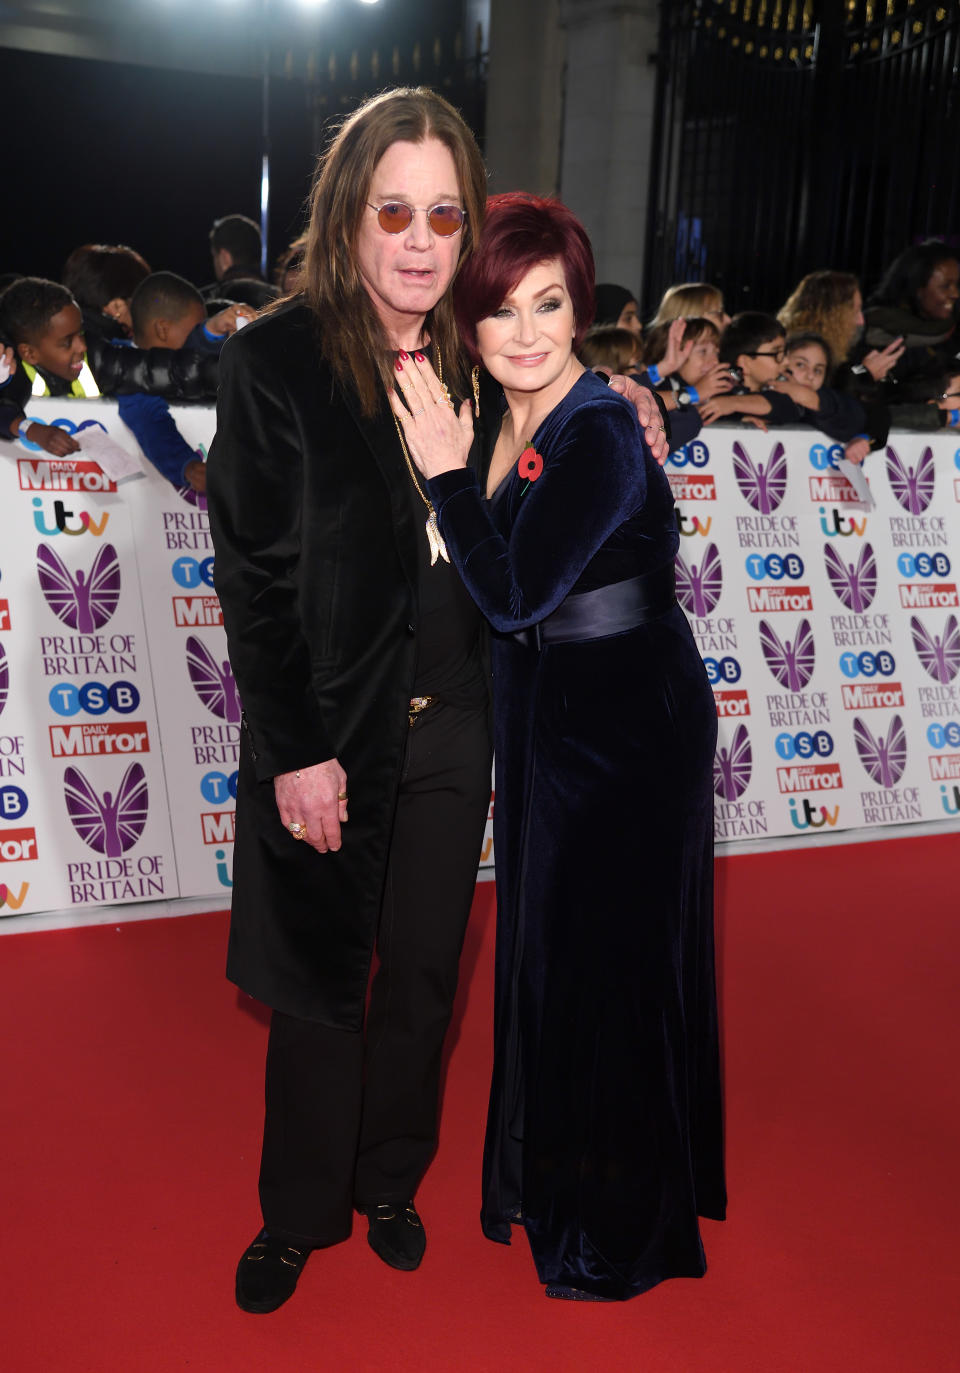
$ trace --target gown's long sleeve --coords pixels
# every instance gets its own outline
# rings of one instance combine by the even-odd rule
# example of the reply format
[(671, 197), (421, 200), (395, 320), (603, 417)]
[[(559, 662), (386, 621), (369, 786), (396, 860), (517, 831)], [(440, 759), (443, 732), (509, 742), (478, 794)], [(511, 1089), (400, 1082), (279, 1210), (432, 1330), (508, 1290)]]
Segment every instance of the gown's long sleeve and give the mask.
[(471, 595), (495, 629), (508, 632), (524, 629), (544, 619), (562, 602), (596, 552), (619, 526), (643, 508), (647, 490), (643, 441), (634, 411), (618, 397), (606, 391), (577, 408), (557, 427), (550, 416), (535, 437), (545, 460), (540, 476), (522, 489), (523, 477), (514, 471), (503, 480), (521, 483), (522, 495), (506, 494), (520, 505), (508, 541), (499, 533), (483, 499), (475, 474), (466, 468), (444, 473), (426, 483), (446, 544)]

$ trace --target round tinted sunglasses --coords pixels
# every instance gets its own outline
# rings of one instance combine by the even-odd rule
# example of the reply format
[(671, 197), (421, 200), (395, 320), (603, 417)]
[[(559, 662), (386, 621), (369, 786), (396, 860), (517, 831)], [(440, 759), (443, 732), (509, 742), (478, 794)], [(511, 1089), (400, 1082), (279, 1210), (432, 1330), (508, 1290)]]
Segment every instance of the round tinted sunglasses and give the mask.
[[(455, 204), (439, 204), (422, 211), (426, 216), (431, 230), (439, 236), (451, 236), (461, 229), (467, 216), (465, 211)], [(376, 211), (380, 227), (389, 234), (398, 234), (407, 229), (412, 221), (417, 209), (402, 202), (390, 201), (379, 207), (368, 202), (368, 207)]]

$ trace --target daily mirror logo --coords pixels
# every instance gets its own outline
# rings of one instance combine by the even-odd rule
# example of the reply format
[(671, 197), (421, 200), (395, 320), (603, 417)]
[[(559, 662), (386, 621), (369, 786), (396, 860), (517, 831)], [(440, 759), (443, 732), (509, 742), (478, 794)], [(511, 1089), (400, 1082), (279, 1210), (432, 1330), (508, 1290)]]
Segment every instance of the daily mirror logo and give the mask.
[(49, 726), (51, 757), (98, 756), (108, 756), (150, 752), (147, 722), (122, 721), (118, 722), (86, 723)]
[(65, 457), (60, 458), (18, 459), (18, 473), (20, 489), (24, 491), (52, 491), (108, 493), (117, 491), (116, 484), (106, 476), (95, 461)]

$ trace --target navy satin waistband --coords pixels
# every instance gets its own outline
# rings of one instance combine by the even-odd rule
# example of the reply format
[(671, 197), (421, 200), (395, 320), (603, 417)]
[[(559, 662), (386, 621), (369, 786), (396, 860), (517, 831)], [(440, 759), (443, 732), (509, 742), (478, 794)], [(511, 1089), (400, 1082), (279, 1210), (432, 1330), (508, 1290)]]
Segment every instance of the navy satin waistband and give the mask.
[(675, 569), (672, 562), (660, 569), (586, 592), (568, 596), (549, 617), (529, 629), (516, 632), (509, 637), (526, 647), (540, 649), (546, 644), (591, 640), (624, 632), (666, 613), (676, 604)]

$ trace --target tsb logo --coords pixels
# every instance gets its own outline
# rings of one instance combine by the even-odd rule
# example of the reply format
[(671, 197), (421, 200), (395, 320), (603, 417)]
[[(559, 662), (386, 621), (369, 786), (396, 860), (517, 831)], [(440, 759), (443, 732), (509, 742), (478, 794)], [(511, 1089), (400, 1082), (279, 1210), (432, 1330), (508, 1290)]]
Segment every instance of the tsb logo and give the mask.
[(702, 659), (711, 685), (736, 683), (741, 678), (741, 668), (739, 662), (729, 655), (719, 659), (708, 657)]
[(238, 772), (234, 771), (229, 776), (221, 772), (212, 771), (205, 774), (201, 780), (200, 786), (203, 797), (209, 804), (220, 805), (236, 798), (238, 785)]
[(776, 737), (775, 746), (777, 754), (786, 761), (796, 757), (808, 759), (816, 756), (828, 757), (833, 753), (834, 743), (831, 735), (826, 730), (820, 730), (814, 733), (802, 732), (795, 735), (783, 732)]
[(214, 560), (212, 556), (199, 561), (193, 557), (183, 556), (173, 562), (171, 569), (172, 575), (176, 583), (183, 588), (192, 589), (202, 584), (212, 587)]
[(951, 721), (947, 724), (931, 723), (928, 727), (926, 733), (927, 740), (931, 747), (938, 749), (946, 747), (953, 748), (960, 748), (960, 722)]
[(680, 468), (688, 466), (696, 468), (703, 468), (708, 464), (710, 454), (707, 445), (697, 438), (668, 456), (668, 464)]
[(869, 651), (864, 651), (858, 654), (847, 652), (842, 655), (839, 660), (840, 669), (846, 677), (853, 678), (860, 676), (871, 678), (878, 675), (890, 678), (896, 669), (895, 659), (891, 653), (884, 649), (875, 654)]
[(843, 457), (844, 453), (843, 445), (835, 444), (828, 447), (818, 442), (809, 449), (809, 460), (812, 467), (817, 471), (823, 472), (829, 469), (835, 469), (839, 460)]
[(905, 577), (912, 577), (916, 576), (927, 577), (934, 575), (942, 577), (948, 575), (951, 569), (951, 562), (946, 553), (938, 551), (932, 554), (925, 552), (921, 552), (915, 555), (904, 552), (898, 556), (897, 565), (900, 574)]
[(102, 715), (111, 709), (121, 714), (131, 714), (140, 704), (140, 693), (134, 684), (126, 681), (118, 681), (108, 685), (91, 680), (78, 687), (71, 683), (62, 683), (53, 687), (49, 694), (49, 702), (52, 709), (61, 716), (72, 716), (82, 711), (93, 716)]
[(785, 556), (774, 554), (763, 556), (759, 554), (751, 554), (746, 560), (746, 571), (752, 579), (758, 581), (768, 578), (779, 581), (785, 577), (796, 580), (804, 575), (804, 564), (799, 555), (791, 553)]
[(28, 799), (25, 793), (18, 787), (11, 785), (0, 786), (0, 819), (6, 821), (19, 819), (25, 814), (28, 808)]

